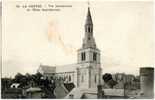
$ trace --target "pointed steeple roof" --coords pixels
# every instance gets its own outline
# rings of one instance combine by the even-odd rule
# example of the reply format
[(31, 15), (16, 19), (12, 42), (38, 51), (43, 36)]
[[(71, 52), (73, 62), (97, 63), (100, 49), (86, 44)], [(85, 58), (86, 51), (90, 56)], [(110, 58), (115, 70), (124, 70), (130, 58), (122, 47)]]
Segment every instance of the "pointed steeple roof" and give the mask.
[(86, 21), (85, 25), (88, 25), (93, 24), (91, 15), (90, 8), (88, 6), (87, 18), (86, 16)]
[(86, 19), (85, 28), (85, 36), (83, 40), (83, 48), (96, 48), (96, 45), (95, 40), (93, 36), (93, 24), (90, 10), (89, 6), (88, 5), (88, 10)]

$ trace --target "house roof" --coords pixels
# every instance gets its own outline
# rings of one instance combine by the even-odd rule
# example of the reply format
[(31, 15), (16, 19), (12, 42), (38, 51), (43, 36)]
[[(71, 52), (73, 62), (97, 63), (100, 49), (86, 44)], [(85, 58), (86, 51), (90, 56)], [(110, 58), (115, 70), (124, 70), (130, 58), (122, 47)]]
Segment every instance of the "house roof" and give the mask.
[(69, 65), (56, 66), (56, 71), (57, 73), (66, 72), (75, 72), (78, 65), (79, 66), (78, 64), (77, 64), (67, 64)]
[(35, 92), (42, 91), (41, 88), (37, 87), (31, 87), (27, 89), (26, 92)]
[(44, 65), (40, 65), (38, 71), (38, 72), (43, 73), (50, 73), (48, 74), (53, 73), (57, 73), (70, 72), (75, 72), (78, 65), (79, 66), (78, 64), (77, 64), (70, 64), (66, 65), (62, 65), (54, 66)]
[(42, 65), (41, 64), (38, 70), (39, 72), (40, 70), (44, 73), (55, 73), (56, 71), (56, 67), (54, 66)]

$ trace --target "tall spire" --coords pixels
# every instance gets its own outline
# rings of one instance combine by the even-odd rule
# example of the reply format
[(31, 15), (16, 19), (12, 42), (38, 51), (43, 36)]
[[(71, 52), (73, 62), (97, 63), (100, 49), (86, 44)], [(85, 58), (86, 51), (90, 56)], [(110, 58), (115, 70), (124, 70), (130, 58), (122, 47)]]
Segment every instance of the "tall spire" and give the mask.
[(83, 42), (83, 48), (96, 48), (96, 44), (94, 39), (93, 36), (93, 23), (90, 10), (90, 5), (88, 1), (88, 10), (86, 18), (85, 27), (85, 36)]
[(85, 25), (93, 25), (91, 14), (89, 5), (88, 8), (88, 9), (86, 21)]
[(85, 27), (85, 33), (93, 33), (93, 24), (90, 10), (90, 4), (88, 0), (88, 9), (86, 18)]
[(88, 9), (86, 21), (85, 25), (93, 25), (92, 19), (91, 16), (90, 8), (90, 4), (89, 0), (88, 1)]

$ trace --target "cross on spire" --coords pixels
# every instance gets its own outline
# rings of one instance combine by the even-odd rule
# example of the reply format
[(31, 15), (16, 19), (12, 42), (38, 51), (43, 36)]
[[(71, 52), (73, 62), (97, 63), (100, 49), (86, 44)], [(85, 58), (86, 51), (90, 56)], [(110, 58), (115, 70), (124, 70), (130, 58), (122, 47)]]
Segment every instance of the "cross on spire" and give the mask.
[(90, 7), (90, 3), (89, 0), (88, 0), (87, 5), (88, 3), (88, 9)]

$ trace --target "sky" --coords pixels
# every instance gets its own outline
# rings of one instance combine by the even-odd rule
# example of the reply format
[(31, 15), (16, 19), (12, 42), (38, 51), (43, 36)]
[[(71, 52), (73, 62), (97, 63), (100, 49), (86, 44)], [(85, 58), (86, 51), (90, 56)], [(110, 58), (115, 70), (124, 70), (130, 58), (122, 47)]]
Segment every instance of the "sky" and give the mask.
[[(77, 54), (76, 50), (81, 48), (82, 43), (82, 39), (84, 36), (84, 27), (87, 11), (87, 2), (50, 2), (43, 2), (4, 2), (4, 10), (3, 15), (2, 44), (2, 77), (12, 77), (18, 72), (25, 74), (26, 73), (35, 73), (40, 64), (49, 65), (53, 66), (60, 65), (72, 64), (77, 62)], [(154, 46), (153, 33), (154, 35), (153, 26), (153, 2), (149, 1), (149, 2), (128, 1), (124, 2), (121, 1), (117, 2), (109, 2), (107, 1), (103, 2), (99, 1), (95, 2), (91, 1), (90, 4), (90, 8), (93, 22), (94, 26), (94, 35), (97, 46), (101, 51), (101, 66), (103, 70), (103, 73), (114, 73), (121, 72), (138, 75), (139, 73), (139, 67), (147, 67), (154, 66), (154, 57), (153, 52)], [(16, 4), (55, 4), (60, 4), (71, 5), (73, 7), (63, 8), (59, 11), (35, 12), (28, 12), (24, 9), (20, 8), (16, 8)]]

